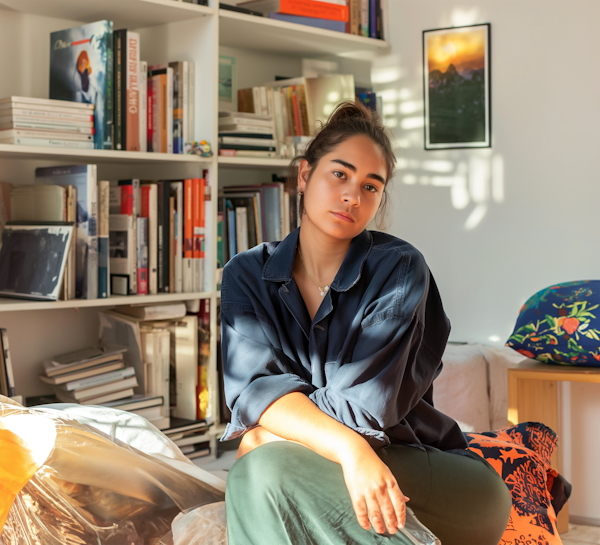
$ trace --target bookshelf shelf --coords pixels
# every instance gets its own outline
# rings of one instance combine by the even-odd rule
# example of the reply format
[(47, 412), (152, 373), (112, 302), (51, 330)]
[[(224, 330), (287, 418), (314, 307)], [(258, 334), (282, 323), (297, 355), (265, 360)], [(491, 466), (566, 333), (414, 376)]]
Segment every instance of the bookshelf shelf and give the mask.
[(342, 55), (346, 57), (356, 56), (362, 58), (370, 54), (373, 56), (389, 48), (386, 41), (373, 39), (334, 31), (315, 28), (308, 26), (273, 20), (268, 18), (249, 15), (220, 9), (219, 14), (219, 23), (220, 45), (258, 51), (295, 56), (314, 55)]
[(68, 161), (78, 163), (125, 163), (129, 164), (140, 163), (189, 163), (209, 166), (214, 160), (210, 157), (206, 158), (195, 155), (122, 151), (104, 150), (85, 150), (64, 148), (64, 149), (6, 144), (0, 144), (0, 159), (21, 159), (28, 160), (35, 159)]
[(257, 169), (282, 168), (286, 168), (289, 166), (291, 159), (270, 159), (254, 158), (236, 157), (218, 156), (218, 162), (219, 166), (230, 168), (235, 168), (246, 169), (250, 168)]
[(115, 28), (143, 28), (202, 17), (214, 15), (215, 11), (212, 7), (202, 6), (174, 0), (44, 0), (3, 0), (2, 4), (12, 11), (84, 22), (91, 22), (106, 19), (114, 20)]
[(103, 299), (79, 299), (64, 301), (34, 301), (23, 299), (0, 298), (0, 312), (67, 309), (72, 308), (92, 308), (109, 307), (120, 305), (162, 303), (176, 301), (181, 301), (211, 298), (213, 294), (210, 292), (200, 292), (198, 293), (176, 293), (149, 295), (117, 296), (113, 296)]

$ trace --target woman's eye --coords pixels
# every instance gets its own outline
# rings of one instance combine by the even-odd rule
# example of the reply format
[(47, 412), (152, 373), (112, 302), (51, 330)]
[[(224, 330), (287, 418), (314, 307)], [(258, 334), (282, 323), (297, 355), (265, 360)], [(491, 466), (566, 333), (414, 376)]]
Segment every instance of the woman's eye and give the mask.
[(345, 176), (345, 174), (341, 171), (333, 171), (335, 177), (341, 178)]
[(367, 190), (374, 193), (378, 191), (378, 188), (376, 186), (369, 184), (364, 187), (368, 189)]

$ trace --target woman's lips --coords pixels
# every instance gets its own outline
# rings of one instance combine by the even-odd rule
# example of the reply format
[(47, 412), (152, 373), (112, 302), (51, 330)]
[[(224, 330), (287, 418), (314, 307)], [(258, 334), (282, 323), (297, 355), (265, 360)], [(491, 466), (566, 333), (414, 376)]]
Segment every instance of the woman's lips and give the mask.
[(333, 215), (339, 219), (343, 221), (351, 223), (355, 221), (350, 217), (341, 213), (333, 212), (332, 213)]

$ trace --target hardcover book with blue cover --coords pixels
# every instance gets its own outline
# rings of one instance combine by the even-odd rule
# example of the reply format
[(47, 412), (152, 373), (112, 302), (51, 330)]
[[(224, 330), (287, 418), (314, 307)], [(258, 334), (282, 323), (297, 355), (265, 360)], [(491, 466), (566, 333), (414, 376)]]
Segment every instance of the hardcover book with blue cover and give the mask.
[(113, 58), (112, 46), (113, 22), (105, 20), (69, 29), (51, 33), (50, 56), (50, 98), (94, 104), (95, 149), (112, 149), (113, 93)]

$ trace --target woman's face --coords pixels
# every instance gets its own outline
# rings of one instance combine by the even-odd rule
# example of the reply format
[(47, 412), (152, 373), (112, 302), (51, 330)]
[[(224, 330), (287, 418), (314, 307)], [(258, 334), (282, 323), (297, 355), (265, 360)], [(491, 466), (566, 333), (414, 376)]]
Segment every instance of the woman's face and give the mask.
[(323, 156), (313, 171), (308, 184), (306, 181), (310, 172), (310, 168), (306, 160), (300, 163), (298, 184), (299, 190), (304, 192), (304, 202), (305, 214), (302, 218), (303, 223), (307, 221), (327, 235), (341, 239), (352, 239), (363, 231), (376, 214), (380, 205), (387, 176), (387, 168), (382, 149), (367, 136), (360, 135), (349, 138), (343, 142), (332, 152)]

